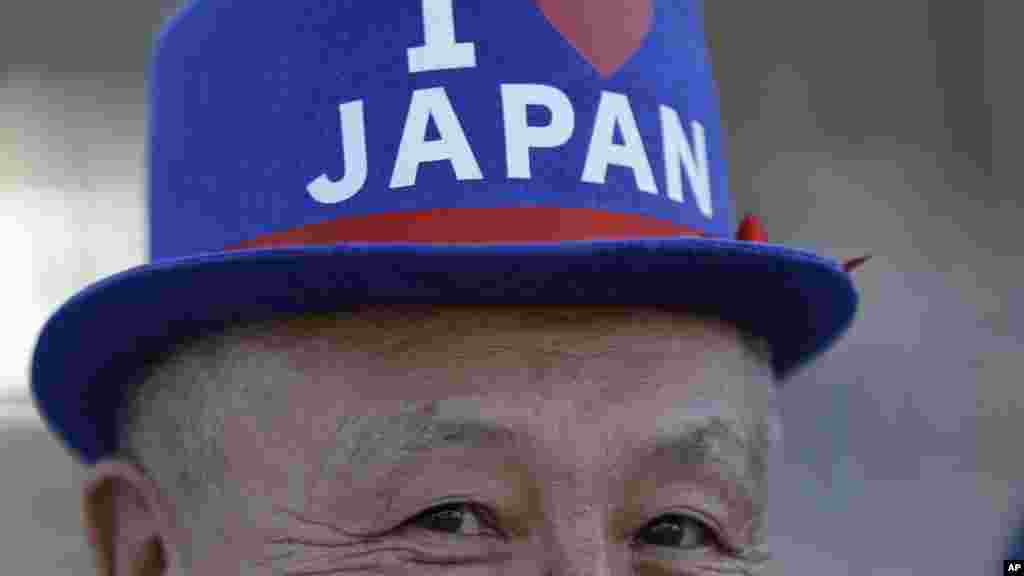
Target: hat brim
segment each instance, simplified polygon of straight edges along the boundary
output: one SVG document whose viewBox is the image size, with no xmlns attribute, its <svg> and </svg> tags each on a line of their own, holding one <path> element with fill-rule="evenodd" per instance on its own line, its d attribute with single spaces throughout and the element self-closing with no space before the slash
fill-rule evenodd
<svg viewBox="0 0 1024 576">
<path fill-rule="evenodd" d="M 855 315 L 858 297 L 848 274 L 837 263 L 807 252 L 776 245 L 716 239 L 677 237 L 517 244 L 402 244 L 358 243 L 213 253 L 143 265 L 101 280 L 76 294 L 51 316 L 41 330 L 31 362 L 31 390 L 41 414 L 55 434 L 88 465 L 116 449 L 115 412 L 126 388 L 137 384 L 139 362 L 182 340 L 235 323 L 297 313 L 336 310 L 364 303 L 497 304 L 562 304 L 677 305 L 697 313 L 714 315 L 770 342 L 775 374 L 780 381 L 830 346 L 847 328 Z"/>
</svg>

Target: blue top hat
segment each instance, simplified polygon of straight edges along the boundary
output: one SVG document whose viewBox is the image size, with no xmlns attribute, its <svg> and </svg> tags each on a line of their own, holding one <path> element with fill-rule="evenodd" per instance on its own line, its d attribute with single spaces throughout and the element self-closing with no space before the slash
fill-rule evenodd
<svg viewBox="0 0 1024 576">
<path fill-rule="evenodd" d="M 88 464 L 115 449 L 115 409 L 142 361 L 178 341 L 237 322 L 367 303 L 506 303 L 678 305 L 721 318 L 771 342 L 776 375 L 781 379 L 829 346 L 851 323 L 858 299 L 848 274 L 838 263 L 795 249 L 731 237 L 732 216 L 719 111 L 698 3 L 691 0 L 414 0 L 404 2 L 198 0 L 172 20 L 159 38 L 150 77 L 149 209 L 150 263 L 96 282 L 71 298 L 45 323 L 34 351 L 30 385 L 47 424 Z"/>
</svg>

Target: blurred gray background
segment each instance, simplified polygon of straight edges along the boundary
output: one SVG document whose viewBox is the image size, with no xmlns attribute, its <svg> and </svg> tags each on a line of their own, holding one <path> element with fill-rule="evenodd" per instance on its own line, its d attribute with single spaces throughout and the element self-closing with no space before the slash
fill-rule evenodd
<svg viewBox="0 0 1024 576">
<path fill-rule="evenodd" d="M 1021 209 L 1018 188 L 1010 186 L 1012 138 L 1021 132 L 1020 114 L 1010 108 L 1024 96 L 1017 75 L 1019 2 L 927 0 L 706 1 L 706 17 L 727 128 L 733 192 L 739 212 L 759 213 L 772 240 L 844 259 L 870 252 L 876 257 L 854 275 L 862 295 L 862 313 L 844 341 L 782 389 L 786 443 L 775 468 L 772 503 L 772 541 L 779 558 L 771 575 L 786 574 L 963 575 L 1000 574 L 1010 527 L 1024 516 L 1024 466 L 1020 450 L 1022 322 Z M 153 35 L 177 3 L 173 0 L 0 0 L 0 236 L 7 262 L 0 301 L 0 339 L 6 354 L 0 366 L 0 573 L 54 575 L 93 573 L 82 535 L 78 490 L 84 470 L 43 430 L 26 399 L 28 356 L 41 323 L 60 303 L 91 281 L 144 262 L 143 154 L 145 127 L 145 71 Z"/>
</svg>

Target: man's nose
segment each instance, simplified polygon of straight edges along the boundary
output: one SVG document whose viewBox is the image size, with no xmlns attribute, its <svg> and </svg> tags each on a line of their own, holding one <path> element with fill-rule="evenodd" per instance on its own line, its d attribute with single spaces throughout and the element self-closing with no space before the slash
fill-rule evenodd
<svg viewBox="0 0 1024 576">
<path fill-rule="evenodd" d="M 609 528 L 607 511 L 602 507 L 584 504 L 573 506 L 554 506 L 553 514 L 549 517 L 543 538 L 544 560 L 544 574 L 548 576 L 627 576 L 631 574 L 629 545 L 612 534 Z"/>
</svg>

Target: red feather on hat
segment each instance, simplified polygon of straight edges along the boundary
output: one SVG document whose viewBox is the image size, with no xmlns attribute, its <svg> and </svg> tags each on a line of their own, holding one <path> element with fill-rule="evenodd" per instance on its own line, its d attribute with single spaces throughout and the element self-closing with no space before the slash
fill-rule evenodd
<svg viewBox="0 0 1024 576">
<path fill-rule="evenodd" d="M 747 214 L 743 219 L 739 227 L 737 234 L 737 239 L 742 241 L 761 242 L 767 242 L 767 235 L 765 230 L 759 219 L 754 214 Z"/>
<path fill-rule="evenodd" d="M 758 242 L 767 242 L 767 234 L 760 220 L 754 214 L 747 214 L 743 219 L 737 231 L 737 239 L 741 241 Z M 848 260 L 843 263 L 843 268 L 845 272 L 850 273 L 868 261 L 872 257 L 871 253 L 866 255 Z"/>
</svg>

